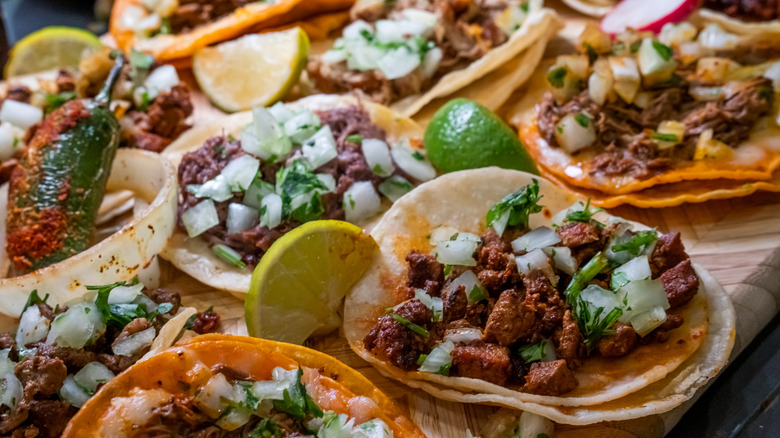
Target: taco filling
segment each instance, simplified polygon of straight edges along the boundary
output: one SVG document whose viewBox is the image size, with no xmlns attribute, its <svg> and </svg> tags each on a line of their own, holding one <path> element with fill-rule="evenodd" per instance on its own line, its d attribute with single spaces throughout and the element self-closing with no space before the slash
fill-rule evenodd
<svg viewBox="0 0 780 438">
<path fill-rule="evenodd" d="M 132 390 L 128 396 L 114 398 L 103 416 L 101 427 L 102 436 L 144 437 L 148 436 L 217 437 L 267 437 L 346 436 L 388 438 L 394 435 L 385 422 L 378 418 L 370 418 L 371 411 L 376 409 L 376 404 L 368 397 L 356 397 L 348 402 L 350 414 L 333 412 L 326 407 L 338 405 L 340 395 L 335 393 L 329 378 L 322 376 L 318 370 L 306 367 L 288 370 L 283 367 L 274 367 L 269 380 L 253 380 L 246 373 L 221 365 L 206 383 L 200 386 L 192 385 L 188 393 L 172 394 L 163 389 Z M 190 386 L 189 382 L 181 382 L 184 387 Z"/>
<path fill-rule="evenodd" d="M 477 379 L 529 393 L 554 396 L 569 393 L 579 385 L 574 371 L 591 357 L 618 358 L 629 354 L 640 345 L 668 341 L 671 332 L 684 324 L 679 310 L 698 293 L 699 281 L 677 233 L 660 234 L 653 230 L 634 230 L 631 224 L 580 203 L 553 217 L 554 229 L 545 226 L 528 229 L 529 214 L 541 211 L 537 181 L 506 197 L 487 212 L 488 233 L 481 236 L 442 226 L 430 233 L 431 253 L 412 250 L 406 257 L 409 278 L 395 293 L 404 300 L 385 312 L 362 341 L 366 351 L 404 370 Z"/>
<path fill-rule="evenodd" d="M 328 93 L 344 93 L 359 90 L 377 103 L 388 104 L 427 90 L 443 76 L 452 71 L 462 69 L 482 57 L 492 49 L 505 43 L 513 32 L 518 29 L 529 14 L 529 3 L 513 0 L 477 0 L 455 1 L 446 0 L 426 1 L 409 0 L 393 2 L 367 2 L 363 5 L 359 4 L 353 9 L 353 15 L 358 19 L 344 29 L 342 37 L 337 40 L 333 48 L 321 56 L 311 59 L 308 66 L 309 75 L 319 90 Z"/>
<path fill-rule="evenodd" d="M 755 132 L 775 125 L 775 92 L 780 90 L 780 62 L 776 62 L 777 50 L 749 50 L 739 44 L 739 38 L 712 24 L 700 30 L 687 22 L 665 25 L 661 34 L 626 32 L 612 41 L 594 25 L 588 27 L 581 36 L 579 54 L 559 56 L 547 72 L 546 83 L 549 90 L 536 108 L 540 147 L 551 150 L 550 157 L 560 152 L 583 164 L 583 169 L 566 169 L 566 174 L 577 179 L 583 172 L 595 181 L 623 178 L 642 180 L 698 163 L 732 162 L 736 165 L 749 165 L 751 155 L 741 156 L 740 146 Z"/>
<path fill-rule="evenodd" d="M 228 15 L 236 10 L 254 2 L 249 0 L 145 0 L 136 4 L 128 6 L 121 18 L 121 26 L 149 36 L 186 33 L 199 26 L 213 22 Z"/>
<path fill-rule="evenodd" d="M 31 293 L 16 332 L 0 333 L 0 435 L 48 438 L 59 437 L 69 420 L 100 386 L 141 359 L 149 350 L 162 328 L 180 310 L 180 297 L 178 293 L 163 289 L 146 290 L 142 284 L 127 284 L 122 282 L 104 286 L 86 287 L 97 295 L 94 299 L 52 308 L 35 290 Z M 205 332 L 213 329 L 219 318 L 213 311 L 192 316 L 189 327 Z"/>
<path fill-rule="evenodd" d="M 727 15 L 747 21 L 765 21 L 778 19 L 780 16 L 780 3 L 776 0 L 763 0 L 759 1 L 749 0 L 705 0 L 702 5 L 703 7 L 726 13 Z"/>
<path fill-rule="evenodd" d="M 425 181 L 435 177 L 435 171 L 426 158 L 422 149 L 407 138 L 390 146 L 385 131 L 373 122 L 365 109 L 357 105 L 314 112 L 306 109 L 296 111 L 281 103 L 269 109 L 255 108 L 254 121 L 242 132 L 240 140 L 226 135 L 211 138 L 199 149 L 184 155 L 179 166 L 180 202 L 179 226 L 192 238 L 199 236 L 207 240 L 217 256 L 239 268 L 256 265 L 273 242 L 302 223 L 320 219 L 346 220 L 354 223 L 371 219 L 382 211 L 382 196 L 392 202 L 413 188 L 412 181 Z"/>
</svg>

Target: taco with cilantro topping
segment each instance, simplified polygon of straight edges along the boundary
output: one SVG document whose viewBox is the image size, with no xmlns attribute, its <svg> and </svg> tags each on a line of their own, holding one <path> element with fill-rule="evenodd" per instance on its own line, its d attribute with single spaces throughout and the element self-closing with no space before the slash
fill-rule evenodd
<svg viewBox="0 0 780 438">
<path fill-rule="evenodd" d="M 256 108 L 251 112 L 235 114 L 214 125 L 197 127 L 185 134 L 165 152 L 179 166 L 179 225 L 163 255 L 180 269 L 204 283 L 222 289 L 243 294 L 248 291 L 252 269 L 276 240 L 302 223 L 319 219 L 345 220 L 360 225 L 370 224 L 397 199 L 419 184 L 437 176 L 422 147 L 422 128 L 414 122 L 380 105 L 344 96 L 316 95 L 288 104 L 280 103 L 268 109 Z"/>
<path fill-rule="evenodd" d="M 116 436 L 128 437 L 168 436 L 251 437 L 341 436 L 380 438 L 423 438 L 422 432 L 394 406 L 393 402 L 363 376 L 330 356 L 299 346 L 252 338 L 223 335 L 207 335 L 194 338 L 132 367 L 106 384 L 84 407 L 70 423 L 62 438 Z"/>
<path fill-rule="evenodd" d="M 610 215 L 586 201 L 577 201 L 550 183 L 523 172 L 490 168 L 451 173 L 424 184 L 396 203 L 371 232 L 382 253 L 345 299 L 344 334 L 355 352 L 390 377 L 449 400 L 503 405 L 540 414 L 557 422 L 579 424 L 648 415 L 633 404 L 601 411 L 600 405 L 621 406 L 621 400 L 669 376 L 694 356 L 702 374 L 681 383 L 663 396 L 656 394 L 656 413 L 674 408 L 724 366 L 734 339 L 734 312 L 724 291 L 688 257 L 678 232 L 665 233 Z"/>
</svg>

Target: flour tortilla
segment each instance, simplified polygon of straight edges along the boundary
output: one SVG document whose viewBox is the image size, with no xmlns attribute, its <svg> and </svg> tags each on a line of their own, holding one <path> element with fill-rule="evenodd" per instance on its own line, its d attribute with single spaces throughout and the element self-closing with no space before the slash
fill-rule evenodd
<svg viewBox="0 0 780 438">
<path fill-rule="evenodd" d="M 190 239 L 187 234 L 177 228 L 161 255 L 175 266 L 204 284 L 242 296 L 248 292 L 252 273 L 252 267 L 240 269 L 226 263 L 214 255 L 207 242 L 201 238 Z M 412 144 L 422 144 L 423 129 L 411 119 L 405 118 L 386 107 L 349 96 L 323 95 L 313 95 L 289 104 L 291 108 L 307 108 L 311 110 L 322 110 L 361 105 L 369 112 L 373 123 L 384 129 L 388 138 L 388 145 L 392 145 L 401 139 L 408 138 L 412 140 Z M 237 137 L 246 125 L 252 121 L 251 112 L 242 112 L 225 117 L 209 125 L 202 125 L 189 130 L 183 134 L 162 153 L 178 166 L 184 154 L 200 148 L 206 140 L 215 136 L 231 134 Z M 357 224 L 364 227 L 370 227 L 373 221 Z"/>
<path fill-rule="evenodd" d="M 531 5 L 531 12 L 519 29 L 512 34 L 507 42 L 491 50 L 482 57 L 465 68 L 451 72 L 442 77 L 431 89 L 424 93 L 407 97 L 391 105 L 391 108 L 408 117 L 413 116 L 433 100 L 448 97 L 482 78 L 486 77 L 508 63 L 512 63 L 518 58 L 524 59 L 521 54 L 530 48 L 538 45 L 545 46 L 549 38 L 542 38 L 550 32 L 556 32 L 563 27 L 563 21 L 554 10 L 547 8 L 534 9 Z M 479 87 L 483 92 L 490 96 L 496 95 L 491 87 L 499 84 L 502 90 L 509 87 L 509 92 L 501 96 L 505 99 L 528 78 L 528 74 L 537 66 L 538 58 L 534 63 L 532 58 L 516 66 L 519 70 L 510 75 L 505 74 L 496 82 L 490 82 L 489 86 Z M 479 91 L 472 99 L 482 102 Z M 503 99 L 497 106 L 503 103 Z"/>
<path fill-rule="evenodd" d="M 594 356 L 585 360 L 583 366 L 575 372 L 580 384 L 574 391 L 562 396 L 544 396 L 520 392 L 475 379 L 404 371 L 376 357 L 364 348 L 362 340 L 387 307 L 395 306 L 401 299 L 393 294 L 396 285 L 406 281 L 405 255 L 413 248 L 424 250 L 431 248 L 427 237 L 437 225 L 453 227 L 461 231 L 485 234 L 485 214 L 489 208 L 505 196 L 532 182 L 535 176 L 521 172 L 490 168 L 450 173 L 419 187 L 396 202 L 371 233 L 381 250 L 367 273 L 348 294 L 345 305 L 344 332 L 353 350 L 385 375 L 449 400 L 509 406 L 538 413 L 556 421 L 575 424 L 604 421 L 617 414 L 608 410 L 602 414 L 587 414 L 583 419 L 567 412 L 591 411 L 586 406 L 603 405 L 612 400 L 619 400 L 665 378 L 694 354 L 705 341 L 716 342 L 724 326 L 732 334 L 734 326 L 733 310 L 728 319 L 728 299 L 718 286 L 707 281 L 692 302 L 676 310 L 685 318 L 684 325 L 671 333 L 672 337 L 667 343 L 642 346 L 624 358 L 610 359 Z M 539 178 L 541 203 L 548 210 L 531 217 L 531 227 L 550 224 L 552 215 L 578 200 L 547 181 Z M 725 361 L 731 347 L 718 349 L 716 357 Z"/>
<path fill-rule="evenodd" d="M 615 0 L 562 0 L 562 2 L 571 8 L 581 13 L 594 17 L 602 17 L 611 11 L 618 2 Z"/>
<path fill-rule="evenodd" d="M 659 185 L 684 181 L 716 180 L 765 181 L 771 179 L 774 171 L 780 169 L 780 128 L 771 116 L 762 117 L 754 127 L 749 138 L 734 150 L 733 158 L 727 160 L 702 160 L 686 162 L 662 173 L 641 180 L 630 176 L 618 176 L 610 177 L 599 174 L 591 175 L 589 161 L 596 153 L 589 148 L 573 155 L 566 152 L 561 148 L 552 146 L 540 137 L 537 125 L 537 106 L 542 100 L 549 87 L 546 77 L 547 70 L 553 64 L 550 60 L 542 63 L 530 81 L 522 98 L 509 112 L 510 123 L 516 127 L 523 142 L 537 163 L 561 180 L 572 186 L 596 190 L 609 195 L 617 195 L 635 192 Z"/>
</svg>

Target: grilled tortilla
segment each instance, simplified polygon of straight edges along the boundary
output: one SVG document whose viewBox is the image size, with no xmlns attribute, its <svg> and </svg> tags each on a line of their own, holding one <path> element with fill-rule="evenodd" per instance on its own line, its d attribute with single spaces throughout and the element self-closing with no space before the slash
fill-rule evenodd
<svg viewBox="0 0 780 438">
<path fill-rule="evenodd" d="M 585 424 L 608 420 L 628 419 L 670 410 L 692 396 L 694 391 L 723 368 L 734 341 L 734 314 L 725 292 L 701 268 L 683 260 L 683 265 L 699 279 L 697 293 L 682 305 L 665 284 L 664 288 L 672 306 L 666 320 L 683 318 L 680 326 L 667 332 L 669 339 L 658 338 L 654 329 L 631 348 L 620 352 L 613 350 L 616 333 L 630 332 L 624 321 L 612 326 L 587 354 L 567 352 L 566 321 L 573 317 L 583 336 L 589 336 L 582 315 L 567 295 L 563 329 L 534 329 L 526 332 L 502 329 L 501 321 L 527 321 L 527 316 L 542 325 L 561 316 L 541 316 L 540 309 L 550 308 L 557 293 L 546 288 L 547 301 L 534 299 L 538 284 L 553 285 L 549 262 L 556 265 L 558 294 L 571 287 L 570 276 L 559 271 L 557 256 L 563 264 L 567 251 L 578 260 L 578 270 L 590 264 L 588 257 L 598 258 L 592 246 L 549 247 L 541 262 L 530 262 L 520 284 L 514 276 L 528 254 L 520 249 L 521 256 L 491 274 L 485 265 L 496 262 L 484 248 L 498 244 L 494 234 L 486 226 L 486 211 L 519 189 L 533 185 L 534 176 L 516 171 L 489 168 L 452 173 L 424 184 L 394 204 L 371 233 L 382 250 L 366 274 L 346 297 L 344 333 L 354 351 L 385 375 L 449 400 L 503 405 L 534 412 L 561 423 Z M 452 281 L 472 287 L 460 279 L 465 268 L 456 265 L 442 283 L 434 274 L 420 277 L 419 267 L 427 263 L 432 274 L 438 264 L 430 262 L 437 251 L 430 242 L 443 228 L 484 237 L 474 253 L 478 264 L 473 269 L 486 292 L 466 291 L 469 303 L 463 320 L 451 320 L 458 298 L 452 296 Z M 594 230 L 599 224 L 572 225 L 551 214 L 565 209 L 576 200 L 547 181 L 538 180 L 541 212 L 530 216 L 530 229 L 559 222 L 558 233 L 565 244 L 572 229 Z M 441 368 L 422 370 L 431 356 L 442 356 L 430 348 L 443 346 L 441 332 L 454 343 L 449 364 L 444 360 Z M 671 232 L 644 250 L 655 267 L 661 254 L 676 239 Z M 437 323 L 435 309 L 426 314 L 422 293 L 441 296 L 443 308 Z M 507 274 L 512 291 L 490 282 L 499 271 Z M 615 218 L 595 215 L 605 225 L 602 232 L 615 233 Z M 538 316 L 529 316 L 528 310 L 512 316 L 507 309 L 536 309 Z M 595 282 L 609 289 L 614 273 Z M 545 370 L 562 377 L 541 382 Z M 653 233 L 637 223 L 631 233 Z M 652 387 L 665 387 L 664 393 L 644 390 Z M 607 247 L 622 238 L 613 234 Z M 507 235 L 518 236 L 518 231 L 506 230 Z M 508 306 L 512 299 L 519 299 L 518 305 Z M 477 328 L 476 336 L 463 336 Z M 660 274 L 659 278 L 668 280 L 669 274 Z M 536 344 L 543 337 L 548 344 Z M 455 234 L 449 239 L 461 241 Z"/>
<path fill-rule="evenodd" d="M 359 429 L 374 431 L 367 436 L 409 438 L 424 437 L 421 431 L 397 409 L 391 400 L 359 373 L 331 357 L 304 347 L 251 338 L 222 335 L 205 335 L 161 353 L 133 367 L 108 383 L 85 405 L 68 425 L 62 437 L 107 436 L 146 436 L 154 431 L 176 435 L 187 432 L 237 430 L 248 433 L 253 430 L 279 430 L 286 434 L 323 428 L 333 431 L 343 431 L 345 422 Z M 306 403 L 301 407 L 305 419 L 297 420 L 293 411 L 285 409 L 285 403 L 296 403 L 298 397 Z M 162 417 L 153 413 L 164 407 L 172 408 L 173 414 Z M 280 389 L 278 394 L 270 394 L 267 390 L 272 379 Z M 243 398 L 239 399 L 229 391 L 234 386 L 243 389 Z M 205 399 L 204 394 L 216 394 L 216 401 Z M 224 402 L 232 397 L 237 399 L 230 404 Z M 339 415 L 343 416 L 339 425 Z"/>
</svg>

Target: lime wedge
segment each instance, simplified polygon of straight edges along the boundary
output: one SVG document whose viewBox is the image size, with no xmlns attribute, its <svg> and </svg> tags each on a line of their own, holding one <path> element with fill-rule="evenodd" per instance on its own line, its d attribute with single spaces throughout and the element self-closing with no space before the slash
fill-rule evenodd
<svg viewBox="0 0 780 438">
<path fill-rule="evenodd" d="M 307 222 L 277 240 L 262 258 L 252 275 L 250 289 L 245 300 L 245 315 L 248 331 L 251 336 L 278 341 L 300 344 L 313 334 L 325 334 L 341 326 L 341 303 L 346 294 L 368 268 L 378 247 L 372 237 L 366 234 L 358 227 L 346 222 L 330 220 Z"/>
<path fill-rule="evenodd" d="M 6 78 L 39 72 L 58 68 L 77 67 L 84 53 L 99 49 L 102 45 L 98 37 L 88 31 L 76 28 L 55 26 L 44 28 L 25 37 L 12 48 L 4 73 Z"/>
<path fill-rule="evenodd" d="M 517 134 L 494 113 L 478 103 L 460 98 L 452 100 L 437 111 L 427 128 L 424 138 L 424 144 L 431 162 L 440 172 L 445 173 L 468 169 L 495 166 L 538 174 L 538 171 L 532 159 L 522 144 Z"/>
<path fill-rule="evenodd" d="M 238 39 L 200 50 L 193 56 L 193 71 L 200 88 L 215 105 L 228 112 L 247 110 L 257 106 L 268 106 L 283 98 L 298 81 L 299 77 L 307 62 L 309 46 L 308 36 L 301 28 L 297 27 L 286 31 L 248 35 Z"/>
</svg>

